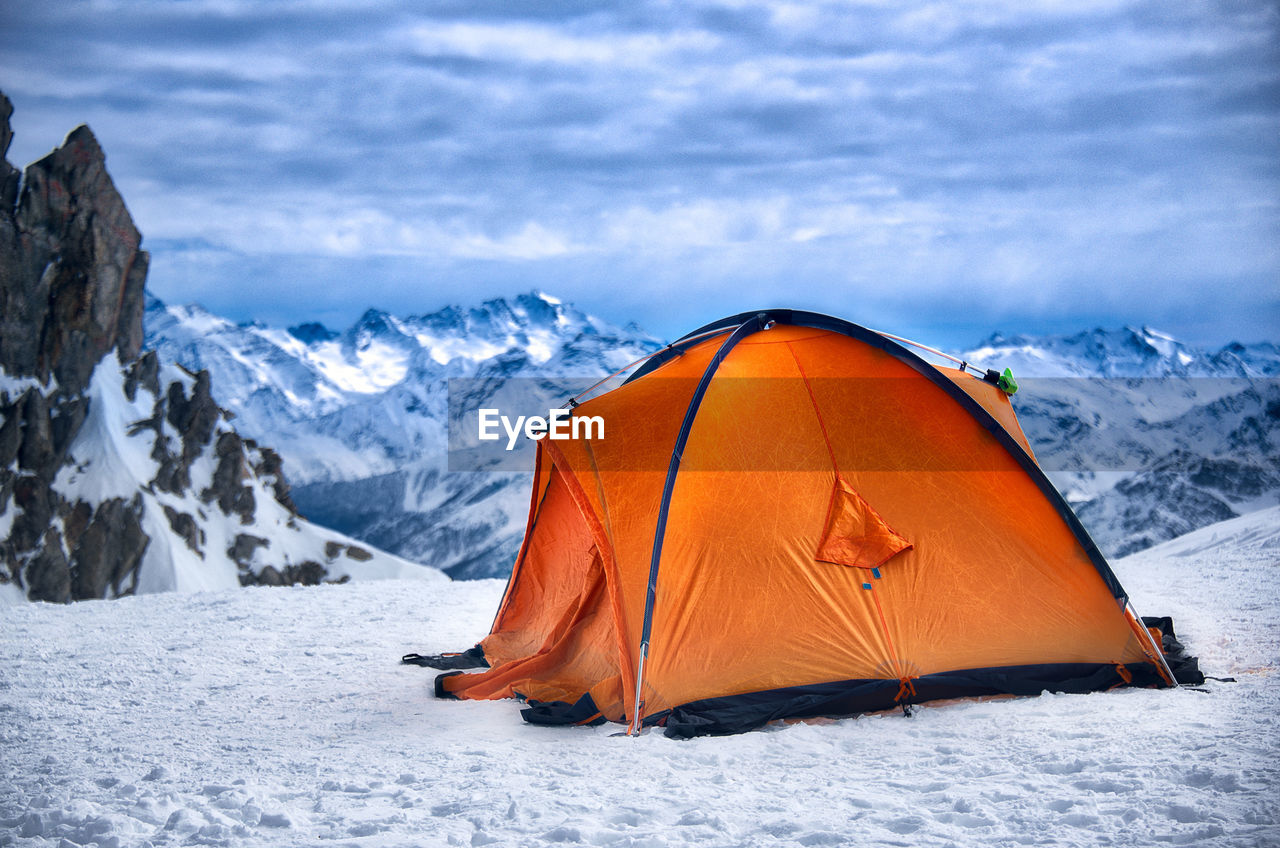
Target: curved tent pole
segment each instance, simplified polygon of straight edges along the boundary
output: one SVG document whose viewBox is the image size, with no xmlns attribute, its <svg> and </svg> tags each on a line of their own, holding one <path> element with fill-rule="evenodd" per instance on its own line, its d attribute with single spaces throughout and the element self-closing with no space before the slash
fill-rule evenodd
<svg viewBox="0 0 1280 848">
<path fill-rule="evenodd" d="M 877 330 L 869 331 L 888 339 L 926 351 L 957 364 L 962 371 L 972 369 L 980 374 L 985 370 L 973 365 L 967 361 L 946 353 L 938 349 L 900 336 Z"/>
<path fill-rule="evenodd" d="M 567 403 L 574 406 L 581 402 L 580 399 L 611 379 L 620 375 L 660 354 L 670 354 L 679 355 L 683 353 L 683 347 L 689 346 L 692 342 L 723 333 L 726 330 L 715 330 L 692 336 L 688 336 L 636 359 L 602 378 L 586 389 L 574 395 L 568 399 Z"/>
<path fill-rule="evenodd" d="M 689 403 L 673 449 L 665 480 L 656 523 L 649 570 L 641 638 L 637 660 L 635 697 L 628 734 L 638 733 L 642 726 L 644 672 L 648 652 L 656 594 L 656 587 L 669 508 L 683 453 L 701 403 L 711 381 L 719 367 L 733 347 L 743 338 L 772 324 L 766 324 L 766 313 L 760 313 L 742 322 L 722 343 L 708 364 Z"/>
<path fill-rule="evenodd" d="M 672 357 L 681 355 L 696 342 L 734 330 L 737 325 L 714 322 L 650 353 L 641 356 L 602 378 L 586 389 L 570 397 L 566 402 L 572 406 L 578 405 L 582 398 L 610 380 L 639 366 L 644 366 L 623 382 L 630 382 L 669 361 Z M 929 352 L 957 364 L 961 371 L 972 371 L 981 376 L 985 369 L 933 347 L 896 335 L 879 330 L 867 329 L 872 333 L 893 341 Z M 794 322 L 798 325 L 804 325 L 803 320 Z M 760 314 L 768 314 L 773 311 L 767 311 Z"/>
<path fill-rule="evenodd" d="M 846 335 L 854 335 L 833 325 L 850 326 L 882 338 L 929 352 L 958 365 L 962 371 L 973 371 L 980 377 L 986 369 L 933 347 L 887 332 L 866 328 L 822 314 L 788 309 L 771 309 L 760 312 L 783 323 L 831 329 Z M 610 378 L 638 365 L 642 366 L 624 382 L 630 382 L 643 376 L 678 355 L 694 342 L 716 334 L 730 331 L 740 324 L 743 319 L 753 313 L 747 312 L 716 321 L 699 328 L 658 350 L 639 359 L 614 373 Z M 602 384 L 603 380 L 591 389 Z"/>
</svg>

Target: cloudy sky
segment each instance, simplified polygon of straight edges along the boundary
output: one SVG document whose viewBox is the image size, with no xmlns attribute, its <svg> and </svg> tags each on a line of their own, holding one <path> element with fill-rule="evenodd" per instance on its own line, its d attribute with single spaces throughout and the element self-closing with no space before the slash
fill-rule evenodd
<svg viewBox="0 0 1280 848">
<path fill-rule="evenodd" d="M 1280 7 L 1268 1 L 978 0 L 966 2 L 573 1 L 320 2 L 4 0 L 0 8 L 0 85 L 15 104 L 13 161 L 21 166 L 50 150 L 76 123 L 90 123 L 153 255 L 151 289 L 166 301 L 198 301 L 229 316 L 284 324 L 313 319 L 344 327 L 370 305 L 405 314 L 539 288 L 616 322 L 631 320 L 667 337 L 732 312 L 767 305 L 807 307 L 945 344 L 961 345 L 995 329 L 1038 332 L 1147 323 L 1197 343 L 1280 338 Z"/>
</svg>

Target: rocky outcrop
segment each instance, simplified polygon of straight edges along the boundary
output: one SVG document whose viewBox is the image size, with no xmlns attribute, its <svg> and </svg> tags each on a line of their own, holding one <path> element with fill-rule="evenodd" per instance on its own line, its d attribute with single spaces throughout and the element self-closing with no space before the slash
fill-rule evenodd
<svg viewBox="0 0 1280 848">
<path fill-rule="evenodd" d="M 164 509 L 171 531 L 185 542 L 189 550 L 204 559 L 203 546 L 206 540 L 205 534 L 200 528 L 194 517 L 189 513 L 180 511 L 165 504 Z"/>
<path fill-rule="evenodd" d="M 157 565 L 180 554 L 212 569 L 223 567 L 243 584 L 314 584 L 330 578 L 326 567 L 314 559 L 263 556 L 272 549 L 268 538 L 248 532 L 260 518 L 264 502 L 271 503 L 269 526 L 297 530 L 296 514 L 279 455 L 242 438 L 229 426 L 230 415 L 217 405 L 209 373 L 162 365 L 154 352 L 142 350 L 147 252 L 141 249 L 141 237 L 105 167 L 105 155 L 91 131 L 82 125 L 67 136 L 64 144 L 20 173 L 6 159 L 0 167 L 0 583 L 16 584 L 29 599 L 57 602 L 124 595 L 138 591 L 150 551 Z M 0 94 L 0 152 L 8 153 L 12 104 Z M 245 528 L 225 552 L 208 540 L 214 527 L 225 537 L 226 526 Z M 151 582 L 161 588 L 180 582 L 172 576 L 153 576 Z M 130 415 L 121 438 L 114 427 L 125 410 Z"/>
<path fill-rule="evenodd" d="M 11 375 L 32 375 L 43 383 L 53 376 L 64 395 L 82 392 L 97 361 L 114 348 L 123 362 L 138 358 L 142 343 L 143 290 L 150 256 L 140 248 L 141 237 L 105 168 L 105 156 L 89 128 L 83 125 L 70 133 L 62 146 L 25 169 L 15 206 L 7 201 L 0 213 L 0 361 Z M 2 137 L 6 156 L 12 134 L 7 122 L 13 106 L 4 97 L 0 109 L 6 116 Z M 6 161 L 4 171 L 5 200 L 9 200 L 15 168 Z"/>
<path fill-rule="evenodd" d="M 275 500 L 296 514 L 297 510 L 291 495 L 291 488 L 283 472 L 283 461 L 279 454 L 270 448 L 259 446 L 253 439 L 245 439 L 245 445 L 252 449 L 258 450 L 260 458 L 259 462 L 254 466 L 254 470 L 259 478 L 270 480 Z M 353 553 L 353 558 L 358 558 Z"/>
<path fill-rule="evenodd" d="M 237 514 L 244 525 L 252 521 L 256 506 L 252 489 L 243 483 L 249 476 L 243 441 L 236 433 L 229 431 L 219 435 L 215 450 L 217 463 L 210 485 L 201 492 L 201 498 L 207 503 L 216 503 L 224 514 Z"/>
<path fill-rule="evenodd" d="M 64 521 L 67 547 L 73 551 L 69 563 L 71 580 L 70 593 L 72 598 L 81 599 L 132 594 L 136 587 L 139 566 L 149 541 L 140 523 L 141 506 L 140 498 L 136 497 L 129 502 L 116 498 L 104 501 L 94 510 L 81 500 L 72 511 L 72 516 L 80 518 L 81 522 Z"/>
<path fill-rule="evenodd" d="M 149 257 L 140 247 L 141 237 L 105 168 L 105 158 L 93 134 L 83 125 L 72 132 L 61 147 L 33 164 L 22 175 L 6 160 L 0 168 L 0 364 L 7 378 L 0 395 L 0 513 L 14 510 L 7 536 L 0 544 L 0 578 L 22 583 L 32 599 L 58 601 L 130 592 L 148 539 L 141 529 L 136 503 L 111 498 L 94 505 L 69 502 L 52 486 L 88 413 L 87 389 L 96 364 L 113 350 L 122 362 L 136 362 L 142 345 L 143 290 Z M 9 120 L 13 105 L 0 94 L 0 147 L 6 155 L 12 138 Z"/>
</svg>

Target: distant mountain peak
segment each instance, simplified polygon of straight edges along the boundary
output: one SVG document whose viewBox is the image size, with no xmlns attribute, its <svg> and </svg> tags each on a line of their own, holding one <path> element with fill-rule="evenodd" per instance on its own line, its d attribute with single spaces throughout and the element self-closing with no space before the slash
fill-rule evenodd
<svg viewBox="0 0 1280 848">
<path fill-rule="evenodd" d="M 1177 376 L 1212 377 L 1252 377 L 1280 375 L 1280 355 L 1274 345 L 1263 344 L 1247 346 L 1232 342 L 1214 352 L 1183 343 L 1171 334 L 1147 325 L 1128 325 L 1118 328 L 1097 327 L 1072 334 L 1032 335 L 993 333 L 971 349 L 959 353 L 964 359 L 991 367 L 1010 367 L 1020 376 L 1037 377 L 1085 376 L 1138 378 Z"/>
<path fill-rule="evenodd" d="M 305 344 L 313 344 L 333 340 L 340 335 L 318 322 L 306 322 L 289 327 L 288 333 Z"/>
<path fill-rule="evenodd" d="M 352 329 L 367 329 L 375 331 L 386 329 L 391 329 L 390 322 L 392 316 L 388 312 L 375 308 L 368 308 L 356 322 Z"/>
<path fill-rule="evenodd" d="M 527 294 L 516 295 L 515 301 L 517 305 L 531 321 L 546 325 L 557 324 L 562 318 L 565 310 L 562 302 L 555 298 L 550 297 L 537 291 Z"/>
</svg>

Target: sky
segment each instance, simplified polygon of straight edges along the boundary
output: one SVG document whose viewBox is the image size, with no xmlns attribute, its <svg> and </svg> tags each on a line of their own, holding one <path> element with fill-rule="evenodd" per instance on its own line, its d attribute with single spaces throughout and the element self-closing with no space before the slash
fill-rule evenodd
<svg viewBox="0 0 1280 848">
<path fill-rule="evenodd" d="M 6 0 L 0 7 L 0 86 L 15 106 L 10 160 L 21 166 L 46 153 L 80 122 L 92 127 L 152 255 L 149 288 L 167 302 L 198 302 L 229 317 L 284 325 L 313 320 L 344 328 L 370 306 L 408 315 L 538 288 L 616 323 L 633 322 L 671 338 L 724 315 L 766 306 L 804 307 L 937 344 L 963 346 L 992 332 L 1069 332 L 1095 326 L 1150 325 L 1197 344 L 1280 339 L 1280 9 L 1263 0 L 956 0 L 952 2 L 579 2 L 575 0 L 394 2 Z"/>
</svg>

